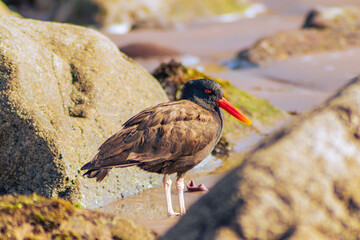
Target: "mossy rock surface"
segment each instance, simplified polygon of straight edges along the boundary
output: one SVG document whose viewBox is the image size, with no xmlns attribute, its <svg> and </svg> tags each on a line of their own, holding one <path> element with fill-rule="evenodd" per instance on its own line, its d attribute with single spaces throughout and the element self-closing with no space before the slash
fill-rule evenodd
<svg viewBox="0 0 360 240">
<path fill-rule="evenodd" d="M 156 239 L 155 233 L 136 224 L 132 221 L 120 216 L 115 216 L 95 211 L 81 209 L 76 207 L 66 200 L 51 198 L 45 198 L 35 194 L 30 196 L 20 195 L 5 195 L 0 198 L 0 239 L 7 239 L 70 239 L 116 239 L 129 240 Z"/>
<path fill-rule="evenodd" d="M 100 145 L 110 136 L 121 129 L 122 123 L 145 108 L 169 100 L 157 81 L 141 67 L 122 54 L 108 38 L 96 31 L 72 25 L 46 22 L 10 17 L 0 17 L 0 175 L 0 194 L 14 193 L 25 194 L 37 193 L 47 197 L 59 197 L 80 202 L 87 207 L 97 207 L 116 200 L 122 196 L 126 196 L 160 183 L 161 176 L 144 172 L 136 168 L 114 169 L 103 182 L 98 183 L 93 180 L 82 177 L 80 170 L 81 166 L 92 159 Z"/>
</svg>

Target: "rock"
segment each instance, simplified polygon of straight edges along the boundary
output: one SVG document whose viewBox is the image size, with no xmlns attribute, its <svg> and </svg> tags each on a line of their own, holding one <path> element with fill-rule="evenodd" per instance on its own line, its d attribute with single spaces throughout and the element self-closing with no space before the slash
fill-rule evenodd
<svg viewBox="0 0 360 240">
<path fill-rule="evenodd" d="M 0 1 L 0 16 L 6 16 L 21 17 L 21 15 L 15 12 L 10 10 L 6 5 L 6 4 L 3 3 L 3 1 Z"/>
<path fill-rule="evenodd" d="M 170 100 L 174 101 L 180 99 L 181 95 L 181 90 L 184 85 L 188 80 L 197 79 L 192 76 L 187 76 L 187 68 L 180 63 L 174 60 L 172 60 L 167 63 L 161 63 L 159 67 L 154 70 L 152 74 L 160 83 L 167 94 Z"/>
<path fill-rule="evenodd" d="M 305 19 L 302 29 L 285 31 L 280 32 L 260 39 L 248 48 L 240 51 L 235 60 L 231 61 L 230 67 L 235 68 L 240 68 L 253 67 L 266 64 L 278 60 L 283 60 L 295 55 L 317 53 L 327 51 L 342 50 L 351 47 L 356 47 L 360 46 L 360 38 L 358 38 L 360 31 L 359 25 L 360 23 L 360 7 L 353 6 L 343 7 L 321 8 L 309 12 Z"/>
<path fill-rule="evenodd" d="M 110 40 L 96 31 L 71 25 L 7 17 L 0 17 L 0 69 L 1 73 L 0 90 L 0 194 L 19 193 L 24 194 L 37 193 L 47 197 L 59 197 L 79 202 L 86 207 L 96 207 L 160 183 L 160 176 L 143 172 L 136 168 L 114 169 L 103 182 L 97 183 L 92 179 L 83 178 L 79 169 L 95 155 L 99 146 L 109 137 L 120 129 L 123 122 L 145 108 L 168 100 L 159 83 L 141 67 L 122 54 Z"/>
<path fill-rule="evenodd" d="M 302 28 L 307 29 L 305 28 L 328 29 L 343 29 L 343 32 L 346 28 L 349 31 L 359 31 L 358 28 L 360 21 L 360 7 L 354 6 L 345 6 L 341 7 L 319 7 L 315 9 L 309 11 L 306 17 Z"/>
<path fill-rule="evenodd" d="M 0 196 L 0 238 L 3 239 L 101 239 L 105 240 L 120 239 L 136 240 L 155 239 L 157 234 L 123 217 L 111 215 L 89 210 L 77 208 L 69 202 L 61 199 L 50 199 L 35 195 L 28 196 L 20 195 L 13 196 L 11 195 Z"/>
<path fill-rule="evenodd" d="M 360 77 L 353 80 L 337 93 L 323 104 L 301 115 L 288 125 L 263 140 L 245 159 L 243 163 L 228 174 L 221 180 L 203 197 L 190 208 L 185 216 L 168 232 L 160 239 L 215 239 L 218 233 L 229 231 L 240 239 L 357 239 L 360 235 L 360 195 L 359 191 L 360 179 L 358 172 L 360 164 Z"/>
</svg>

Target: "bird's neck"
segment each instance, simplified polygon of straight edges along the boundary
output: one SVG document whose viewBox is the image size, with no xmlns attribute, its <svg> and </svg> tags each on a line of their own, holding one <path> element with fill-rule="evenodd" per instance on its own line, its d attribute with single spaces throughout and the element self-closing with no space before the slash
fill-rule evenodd
<svg viewBox="0 0 360 240">
<path fill-rule="evenodd" d="M 190 99 L 186 99 L 189 100 L 202 107 L 212 112 L 217 112 L 217 113 L 219 112 L 219 108 L 215 102 L 209 102 L 205 101 L 202 99 L 195 96 Z"/>
<path fill-rule="evenodd" d="M 215 110 L 220 119 L 221 129 L 223 129 L 224 123 L 224 117 L 223 113 L 218 106 Z"/>
</svg>

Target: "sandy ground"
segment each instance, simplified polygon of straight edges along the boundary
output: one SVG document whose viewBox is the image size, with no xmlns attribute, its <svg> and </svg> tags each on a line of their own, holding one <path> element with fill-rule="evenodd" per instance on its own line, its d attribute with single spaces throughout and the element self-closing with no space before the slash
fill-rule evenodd
<svg viewBox="0 0 360 240">
<path fill-rule="evenodd" d="M 125 35 L 107 35 L 119 46 L 124 46 L 128 44 L 142 42 L 151 43 L 172 48 L 188 56 L 181 56 L 177 59 L 192 59 L 198 66 L 202 64 L 213 64 L 218 65 L 234 57 L 238 51 L 248 46 L 261 37 L 283 30 L 299 28 L 303 20 L 303 14 L 313 7 L 320 5 L 328 6 L 350 4 L 360 5 L 360 0 L 348 0 L 344 1 L 338 0 L 298 0 L 294 1 L 282 0 L 259 0 L 267 5 L 271 12 L 253 19 L 244 19 L 236 22 L 226 23 L 199 24 L 190 26 L 184 30 L 137 30 Z M 273 104 L 286 111 L 300 113 L 322 102 L 353 77 L 359 74 L 357 64 L 360 60 L 360 49 L 349 49 L 344 51 L 292 57 L 284 61 L 276 62 L 260 68 L 226 71 L 213 70 L 204 68 L 207 74 L 229 80 L 240 88 L 254 95 L 267 99 Z M 166 218 L 164 194 L 161 186 L 143 192 L 133 197 L 115 202 L 99 209 L 108 212 L 113 212 L 127 216 L 148 227 L 162 234 L 170 227 L 174 225 L 179 218 Z M 195 177 L 197 183 L 204 183 L 210 188 L 221 178 L 222 174 L 200 174 L 190 175 L 185 180 Z M 151 72 L 156 67 L 162 59 L 135 59 L 142 65 Z M 185 200 L 188 207 L 205 193 L 204 192 L 196 193 L 185 192 Z M 176 211 L 178 202 L 176 193 L 173 187 L 173 200 Z M 239 147 L 238 151 L 244 150 Z"/>
</svg>

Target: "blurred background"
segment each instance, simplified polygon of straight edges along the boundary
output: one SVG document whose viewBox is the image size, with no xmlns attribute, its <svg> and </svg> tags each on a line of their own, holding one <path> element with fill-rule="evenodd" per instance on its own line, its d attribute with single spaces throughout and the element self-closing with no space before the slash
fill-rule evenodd
<svg viewBox="0 0 360 240">
<path fill-rule="evenodd" d="M 183 0 L 181 1 L 172 0 L 168 1 L 158 0 L 151 1 L 141 0 L 64 0 L 55 1 L 37 0 L 26 0 L 22 1 L 16 0 L 3 1 L 10 9 L 18 13 L 24 17 L 50 21 L 65 22 L 88 26 L 107 27 L 115 27 L 121 25 L 128 25 L 130 29 L 141 27 L 159 27 L 164 28 L 175 27 L 195 21 L 202 21 L 206 18 L 210 18 L 224 14 L 241 14 L 249 7 L 250 3 L 245 0 L 226 0 L 222 1 L 218 0 L 198 1 Z"/>
</svg>

